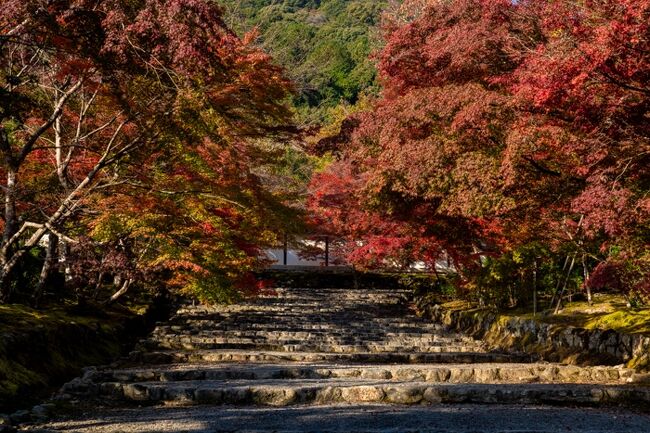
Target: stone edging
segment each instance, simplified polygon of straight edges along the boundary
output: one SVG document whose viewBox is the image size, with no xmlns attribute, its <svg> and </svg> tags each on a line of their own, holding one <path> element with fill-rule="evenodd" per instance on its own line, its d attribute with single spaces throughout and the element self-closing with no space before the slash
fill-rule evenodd
<svg viewBox="0 0 650 433">
<path fill-rule="evenodd" d="M 543 323 L 520 317 L 502 316 L 488 309 L 459 310 L 450 310 L 438 305 L 428 305 L 420 308 L 423 315 L 454 330 L 465 333 L 485 341 L 491 349 L 513 351 L 521 351 L 539 356 L 543 360 L 587 365 L 602 364 L 614 365 L 621 364 L 640 370 L 650 370 L 650 334 L 626 334 L 611 330 L 589 329 Z"/>
</svg>

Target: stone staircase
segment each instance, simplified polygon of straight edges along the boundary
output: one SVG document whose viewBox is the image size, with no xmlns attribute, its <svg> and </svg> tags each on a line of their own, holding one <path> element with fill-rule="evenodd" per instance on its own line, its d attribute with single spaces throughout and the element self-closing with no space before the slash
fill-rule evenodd
<svg viewBox="0 0 650 433">
<path fill-rule="evenodd" d="M 527 355 L 488 352 L 481 342 L 448 331 L 408 312 L 408 292 L 394 289 L 308 289 L 286 288 L 250 302 L 222 307 L 183 306 L 168 323 L 159 325 L 148 339 L 142 341 L 128 359 L 110 367 L 87 370 L 84 376 L 64 385 L 62 397 L 97 404 L 128 408 L 135 405 L 161 410 L 192 406 L 205 407 L 205 414 L 235 406 L 244 408 L 329 407 L 342 404 L 386 408 L 402 405 L 441 407 L 472 404 L 489 405 L 515 404 L 589 406 L 625 406 L 640 407 L 650 402 L 650 389 L 634 383 L 638 377 L 633 370 L 617 367 L 582 367 L 536 362 Z"/>
</svg>

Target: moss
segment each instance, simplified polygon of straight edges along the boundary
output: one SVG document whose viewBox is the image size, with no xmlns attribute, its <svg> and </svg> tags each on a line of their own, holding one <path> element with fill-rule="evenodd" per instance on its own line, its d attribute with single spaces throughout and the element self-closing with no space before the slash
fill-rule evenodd
<svg viewBox="0 0 650 433">
<path fill-rule="evenodd" d="M 646 354 L 645 355 L 634 358 L 629 361 L 626 366 L 629 368 L 633 368 L 639 371 L 650 371 L 650 355 Z"/>
<path fill-rule="evenodd" d="M 650 335 L 650 308 L 631 308 L 626 305 L 624 297 L 600 294 L 595 296 L 593 305 L 583 302 L 568 303 L 558 315 L 541 312 L 535 315 L 531 311 L 522 308 L 498 311 L 488 308 L 478 308 L 474 305 L 464 301 L 456 301 L 439 304 L 442 309 L 436 315 L 443 323 L 477 338 L 481 338 L 493 348 L 522 350 L 528 353 L 537 355 L 546 360 L 576 364 L 595 365 L 599 364 L 608 365 L 620 364 L 624 360 L 609 353 L 601 353 L 595 350 L 587 351 L 573 347 L 564 348 L 554 344 L 539 344 L 535 332 L 527 332 L 522 335 L 513 335 L 506 331 L 512 326 L 527 320 L 552 325 L 544 328 L 551 336 L 556 337 L 568 327 L 578 328 L 578 337 L 586 335 L 581 329 L 592 330 L 596 329 L 612 331 L 623 334 L 639 334 Z M 641 371 L 650 371 L 650 354 L 642 354 L 629 361 L 628 366 Z"/>
<path fill-rule="evenodd" d="M 590 329 L 609 329 L 627 334 L 650 333 L 650 307 L 640 308 L 633 308 L 627 307 L 625 300 L 622 296 L 599 294 L 594 297 L 594 302 L 592 306 L 585 302 L 575 302 L 567 304 L 557 315 L 549 315 L 539 319 L 543 323 L 559 324 Z"/>
<path fill-rule="evenodd" d="M 463 311 L 472 309 L 473 307 L 471 303 L 467 301 L 459 300 L 454 300 L 456 301 L 452 301 L 446 302 L 441 304 L 441 307 L 449 311 Z"/>
<path fill-rule="evenodd" d="M 525 333 L 520 339 L 520 345 L 523 347 L 528 347 L 533 344 L 536 340 L 536 336 L 535 336 L 531 333 Z"/>
<path fill-rule="evenodd" d="M 10 398 L 18 393 L 21 387 L 28 386 L 45 386 L 47 381 L 44 376 L 26 368 L 16 362 L 0 358 L 0 401 Z"/>
<path fill-rule="evenodd" d="M 130 346 L 136 336 L 146 328 L 141 317 L 122 311 L 98 311 L 68 306 L 62 306 L 42 311 L 19 305 L 0 305 L 0 412 L 5 412 L 33 403 L 46 396 L 63 382 L 78 374 L 82 366 L 102 364 L 118 357 Z"/>
<path fill-rule="evenodd" d="M 508 321 L 514 318 L 532 320 L 543 323 L 577 327 L 577 328 L 611 330 L 629 334 L 641 333 L 645 334 L 650 333 L 650 307 L 640 308 L 632 308 L 627 306 L 625 300 L 622 296 L 606 294 L 596 294 L 592 306 L 585 301 L 568 303 L 558 314 L 540 313 L 533 315 L 532 310 L 523 308 L 513 309 L 498 312 L 497 323 L 502 326 L 506 325 Z M 486 308 L 480 309 L 465 301 L 452 301 L 440 305 L 446 310 L 457 312 L 463 315 L 469 314 L 478 319 L 481 311 L 490 311 Z"/>
<path fill-rule="evenodd" d="M 59 307 L 49 310 L 36 310 L 22 305 L 10 304 L 8 305 L 0 305 L 0 332 L 11 332 L 24 330 L 33 327 L 49 327 L 72 323 L 89 326 L 94 326 L 102 319 L 97 317 L 74 314 L 70 314 L 64 307 Z"/>
</svg>

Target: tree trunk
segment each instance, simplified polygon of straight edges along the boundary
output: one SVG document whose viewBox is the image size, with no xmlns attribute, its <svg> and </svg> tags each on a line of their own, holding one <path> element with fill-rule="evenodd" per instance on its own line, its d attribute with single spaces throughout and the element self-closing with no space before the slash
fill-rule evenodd
<svg viewBox="0 0 650 433">
<path fill-rule="evenodd" d="M 13 168 L 12 164 L 7 164 L 7 169 L 5 191 L 4 228 L 2 239 L 2 246 L 7 247 L 17 230 L 16 198 L 17 192 L 17 171 Z M 9 277 L 14 265 L 10 263 L 10 259 L 13 248 L 3 248 L 3 253 L 0 259 L 1 268 L 0 269 L 0 302 L 8 302 L 11 297 L 11 289 Z"/>
<path fill-rule="evenodd" d="M 560 276 L 557 281 L 557 283 L 550 302 L 549 309 L 552 309 L 555 302 L 556 298 L 560 292 L 560 288 L 562 281 L 562 277 Z M 569 261 L 569 255 L 566 255 L 564 263 L 562 269 L 562 273 L 565 271 L 568 265 Z"/>
<path fill-rule="evenodd" d="M 534 261 L 533 278 L 533 316 L 535 317 L 537 313 L 537 285 L 538 275 L 537 277 L 538 271 L 538 260 L 537 257 Z"/>
<path fill-rule="evenodd" d="M 55 267 L 55 263 L 57 259 L 57 255 L 58 237 L 52 233 L 48 233 L 45 237 L 47 241 L 45 260 L 41 270 L 38 283 L 32 298 L 33 304 L 37 309 L 44 293 L 47 283 L 52 271 Z"/>
<path fill-rule="evenodd" d="M 7 264 L 3 264 L 0 270 L 0 303 L 9 303 L 12 293 L 10 282 L 10 277 L 9 279 L 11 273 L 12 267 Z"/>
<path fill-rule="evenodd" d="M 60 270 L 64 275 L 64 279 L 67 284 L 72 278 L 72 270 L 71 270 L 69 257 L 70 251 L 70 247 L 69 243 L 64 240 L 60 240 L 59 245 L 59 262 Z"/>
<path fill-rule="evenodd" d="M 584 284 L 587 294 L 587 300 L 590 307 L 593 303 L 592 294 L 591 289 L 588 283 L 589 273 L 586 263 L 586 254 L 582 254 L 582 261 Z"/>
<path fill-rule="evenodd" d="M 67 178 L 67 164 L 65 160 L 63 147 L 62 144 L 62 132 L 61 119 L 58 117 L 53 126 L 54 134 L 54 139 L 55 155 L 57 176 L 60 184 L 65 191 L 69 190 L 69 186 Z"/>
<path fill-rule="evenodd" d="M 104 302 L 105 305 L 109 305 L 115 302 L 121 297 L 125 294 L 126 294 L 133 280 L 129 279 L 125 279 L 120 289 L 112 295 L 109 299 Z"/>
<path fill-rule="evenodd" d="M 98 273 L 97 280 L 92 297 L 92 298 L 95 302 L 98 299 L 101 289 L 105 274 L 103 271 Z"/>
<path fill-rule="evenodd" d="M 12 237 L 18 230 L 17 225 L 16 205 L 17 185 L 17 173 L 13 168 L 9 167 L 7 172 L 7 176 L 5 196 L 5 209 L 4 216 L 5 224 L 3 236 L 3 244 L 8 243 Z"/>
<path fill-rule="evenodd" d="M 562 297 L 566 289 L 570 276 L 571 273 L 575 264 L 575 254 L 574 254 L 571 260 L 562 289 L 559 294 L 557 304 L 554 311 L 554 314 L 558 314 L 561 308 L 562 304 Z"/>
</svg>

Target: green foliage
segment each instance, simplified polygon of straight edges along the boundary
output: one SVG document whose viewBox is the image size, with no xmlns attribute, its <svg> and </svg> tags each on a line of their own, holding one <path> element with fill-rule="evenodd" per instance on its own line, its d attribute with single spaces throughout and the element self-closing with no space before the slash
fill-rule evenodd
<svg viewBox="0 0 650 433">
<path fill-rule="evenodd" d="M 204 278 L 192 280 L 186 289 L 188 293 L 194 296 L 204 303 L 209 304 L 232 304 L 242 299 L 242 293 L 232 284 L 232 280 L 216 272 L 209 275 Z"/>
<path fill-rule="evenodd" d="M 353 104 L 366 92 L 371 93 L 377 90 L 376 71 L 370 55 L 378 48 L 378 39 L 375 35 L 382 11 L 389 2 L 381 0 L 284 0 L 279 2 L 270 0 L 219 0 L 226 10 L 229 25 L 242 34 L 256 27 L 260 33 L 259 44 L 273 56 L 276 62 L 286 68 L 288 75 L 296 82 L 298 93 L 294 100 L 295 108 L 304 122 L 311 123 L 329 123 L 328 110 L 342 103 Z"/>
<path fill-rule="evenodd" d="M 555 290 L 556 281 L 562 277 L 561 268 L 562 264 L 559 256 L 552 254 L 547 247 L 537 243 L 529 243 L 495 257 L 484 257 L 480 268 L 473 277 L 464 287 L 466 294 L 470 299 L 484 305 L 491 305 L 501 307 L 513 307 L 530 304 L 533 296 L 533 292 L 535 285 L 540 296 L 547 295 L 551 296 Z M 571 281 L 571 288 L 577 288 L 581 286 L 581 281 Z M 576 270 L 572 275 L 578 275 Z"/>
<path fill-rule="evenodd" d="M 43 261 L 43 253 L 42 248 L 38 247 L 29 250 L 21 264 L 13 270 L 12 277 L 9 283 L 12 290 L 20 300 L 27 300 L 31 295 L 31 291 L 38 283 L 40 271 Z"/>
<path fill-rule="evenodd" d="M 442 298 L 448 298 L 455 295 L 455 287 L 453 283 L 454 277 L 450 275 L 436 275 L 425 273 L 410 273 L 400 275 L 398 279 L 399 286 L 412 290 L 414 295 L 419 296 L 430 294 Z"/>
</svg>

